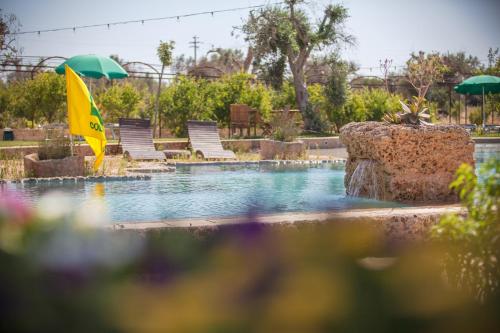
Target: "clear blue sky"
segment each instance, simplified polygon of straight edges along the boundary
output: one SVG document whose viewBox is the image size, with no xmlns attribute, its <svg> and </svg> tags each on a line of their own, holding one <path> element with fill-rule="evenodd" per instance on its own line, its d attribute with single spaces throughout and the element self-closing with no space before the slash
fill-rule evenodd
<svg viewBox="0 0 500 333">
<path fill-rule="evenodd" d="M 376 0 L 346 0 L 342 2 L 349 9 L 350 17 L 347 23 L 348 31 L 357 37 L 357 46 L 343 51 L 343 58 L 354 61 L 363 67 L 378 66 L 379 59 L 392 58 L 395 65 L 403 65 L 411 51 L 463 51 L 477 56 L 485 63 L 488 47 L 500 47 L 500 0 Z M 105 55 L 116 54 L 125 59 L 157 63 L 156 48 L 160 40 L 174 40 L 176 44 L 175 55 L 184 54 L 193 55 L 188 43 L 197 34 L 204 43 L 199 51 L 202 55 L 213 46 L 246 49 L 244 38 L 232 36 L 233 26 L 240 26 L 248 11 L 236 12 L 187 18 L 176 20 L 127 25 L 104 28 L 84 29 L 75 33 L 68 31 L 19 36 L 17 44 L 24 49 L 23 55 L 45 56 L 58 55 L 69 57 L 78 54 L 92 53 Z M 22 25 L 21 30 L 33 30 L 175 15 L 269 3 L 265 0 L 216 0 L 210 1 L 180 0 L 126 0 L 116 1 L 92 0 L 80 1 L 58 0 L 0 0 L 1 7 L 5 13 L 15 13 Z M 323 7 L 331 1 L 326 0 L 308 1 L 309 11 L 319 16 Z M 372 74 L 379 75 L 378 69 L 374 69 Z M 369 69 L 361 69 L 365 73 L 370 73 Z"/>
</svg>

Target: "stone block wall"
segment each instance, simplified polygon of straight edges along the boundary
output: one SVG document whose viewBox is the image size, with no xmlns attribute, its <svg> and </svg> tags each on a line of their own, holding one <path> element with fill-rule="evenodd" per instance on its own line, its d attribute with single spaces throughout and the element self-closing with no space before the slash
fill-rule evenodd
<svg viewBox="0 0 500 333">
<path fill-rule="evenodd" d="M 263 160 L 270 160 L 274 159 L 287 160 L 294 160 L 299 159 L 304 157 L 306 153 L 306 147 L 305 143 L 301 141 L 291 142 L 285 142 L 270 140 L 261 140 L 261 146 L 260 155 Z"/>
<path fill-rule="evenodd" d="M 39 160 L 37 153 L 24 156 L 24 166 L 25 174 L 31 177 L 41 177 L 45 178 L 50 177 L 57 177 L 68 176 L 75 177 L 84 175 L 84 156 L 73 156 L 62 159 L 46 160 Z"/>
<path fill-rule="evenodd" d="M 350 123 L 342 128 L 340 139 L 346 145 L 349 156 L 346 165 L 345 183 L 348 194 L 355 194 L 384 200 L 407 201 L 431 201 L 440 202 L 457 200 L 456 194 L 448 187 L 454 178 L 457 168 L 463 163 L 474 165 L 474 144 L 468 133 L 461 126 L 451 125 L 418 126 L 394 125 L 376 122 L 365 122 L 363 123 Z M 349 186 L 354 183 L 358 182 L 357 187 Z"/>
</svg>

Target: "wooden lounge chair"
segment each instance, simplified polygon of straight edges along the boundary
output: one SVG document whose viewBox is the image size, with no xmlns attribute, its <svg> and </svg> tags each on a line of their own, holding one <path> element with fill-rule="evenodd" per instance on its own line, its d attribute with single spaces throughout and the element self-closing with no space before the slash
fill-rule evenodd
<svg viewBox="0 0 500 333">
<path fill-rule="evenodd" d="M 207 159 L 237 159 L 233 151 L 223 149 L 217 127 L 217 123 L 213 121 L 188 121 L 187 123 L 189 136 L 189 140 L 192 151 L 198 156 Z"/>
<path fill-rule="evenodd" d="M 143 119 L 119 118 L 120 132 L 120 141 L 124 155 L 133 160 L 165 160 L 165 156 L 163 152 L 159 151 L 156 151 L 153 141 L 152 132 L 149 119 Z"/>
</svg>

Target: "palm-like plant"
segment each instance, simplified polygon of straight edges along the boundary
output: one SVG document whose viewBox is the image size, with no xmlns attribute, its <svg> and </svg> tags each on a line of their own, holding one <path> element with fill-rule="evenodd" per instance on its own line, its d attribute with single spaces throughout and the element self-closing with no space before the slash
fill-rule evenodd
<svg viewBox="0 0 500 333">
<path fill-rule="evenodd" d="M 426 99 L 422 97 L 418 96 L 413 96 L 413 102 L 407 105 L 401 101 L 400 102 L 403 109 L 403 113 L 398 115 L 401 120 L 400 122 L 405 124 L 420 125 L 429 125 L 431 124 L 425 120 L 430 120 L 430 114 L 428 114 L 428 107 L 426 107 Z"/>
<path fill-rule="evenodd" d="M 425 106 L 426 102 L 425 98 L 421 97 L 413 96 L 413 102 L 407 105 L 402 101 L 400 101 L 403 111 L 402 113 L 395 113 L 395 112 L 386 114 L 383 118 L 385 122 L 393 124 L 399 124 L 424 125 L 432 125 L 428 122 L 426 120 L 430 119 L 430 115 L 428 113 L 429 108 Z"/>
</svg>

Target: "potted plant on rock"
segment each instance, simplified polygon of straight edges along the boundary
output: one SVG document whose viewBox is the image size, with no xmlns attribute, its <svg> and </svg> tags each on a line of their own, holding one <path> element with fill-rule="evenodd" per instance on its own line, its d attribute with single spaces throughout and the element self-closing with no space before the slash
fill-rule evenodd
<svg viewBox="0 0 500 333">
<path fill-rule="evenodd" d="M 84 156 L 71 156 L 71 148 L 69 139 L 64 137 L 59 137 L 54 139 L 41 141 L 37 153 L 29 154 L 24 157 L 24 168 L 26 176 L 39 177 L 83 176 L 85 168 L 84 165 Z"/>
<path fill-rule="evenodd" d="M 299 133 L 299 129 L 292 114 L 291 114 L 287 108 L 283 112 L 279 112 L 276 116 L 274 116 L 271 122 L 271 134 L 272 139 L 263 140 L 261 143 L 261 148 L 260 155 L 263 160 L 278 159 L 285 159 L 287 160 L 303 158 L 306 153 L 306 144 L 302 141 L 296 139 Z"/>
</svg>

